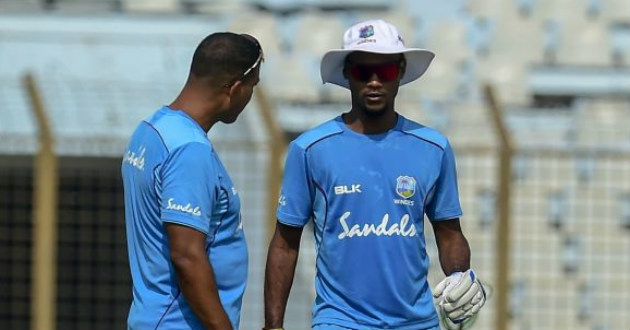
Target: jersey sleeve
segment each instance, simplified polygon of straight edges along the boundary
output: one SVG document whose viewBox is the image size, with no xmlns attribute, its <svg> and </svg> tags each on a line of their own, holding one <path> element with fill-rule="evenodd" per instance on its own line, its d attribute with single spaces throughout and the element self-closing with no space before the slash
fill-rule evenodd
<svg viewBox="0 0 630 330">
<path fill-rule="evenodd" d="M 312 214 L 312 202 L 313 200 L 310 179 L 310 175 L 308 171 L 305 150 L 295 143 L 291 143 L 289 147 L 286 159 L 280 196 L 278 203 L 277 214 L 278 221 L 289 226 L 302 227 L 307 223 Z"/>
<path fill-rule="evenodd" d="M 433 187 L 429 193 L 428 202 L 426 206 L 426 213 L 428 218 L 432 221 L 447 220 L 461 217 L 462 213 L 459 198 L 456 167 L 454 155 L 453 151 L 449 143 L 447 142 L 444 149 L 441 162 L 441 166 L 439 175 Z"/>
<path fill-rule="evenodd" d="M 162 221 L 184 225 L 200 231 L 208 235 L 212 234 L 211 223 L 212 209 L 216 199 L 216 188 L 219 184 L 211 147 L 202 143 L 189 143 L 174 149 L 164 162 L 160 171 L 161 187 L 161 203 L 160 208 Z"/>
</svg>

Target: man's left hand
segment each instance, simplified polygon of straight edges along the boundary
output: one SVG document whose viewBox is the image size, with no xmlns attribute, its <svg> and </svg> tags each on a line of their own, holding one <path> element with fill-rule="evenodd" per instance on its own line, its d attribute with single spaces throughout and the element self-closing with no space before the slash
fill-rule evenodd
<svg viewBox="0 0 630 330">
<path fill-rule="evenodd" d="M 486 294 L 483 286 L 472 269 L 462 272 L 456 272 L 450 275 L 440 282 L 434 289 L 434 297 L 439 300 L 439 305 L 450 320 L 456 323 L 460 323 L 474 315 L 482 308 L 486 300 Z"/>
</svg>

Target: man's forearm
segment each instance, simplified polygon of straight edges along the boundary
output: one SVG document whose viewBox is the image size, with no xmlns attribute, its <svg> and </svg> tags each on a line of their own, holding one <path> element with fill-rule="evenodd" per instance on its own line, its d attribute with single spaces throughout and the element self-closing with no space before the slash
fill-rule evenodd
<svg viewBox="0 0 630 330">
<path fill-rule="evenodd" d="M 265 328 L 269 329 L 278 328 L 282 328 L 286 306 L 289 294 L 293 281 L 298 254 L 298 250 L 274 243 L 278 240 L 274 237 L 269 249 L 265 274 L 265 287 L 264 291 L 265 309 Z"/>
<path fill-rule="evenodd" d="M 213 270 L 206 256 L 198 258 L 194 257 L 184 258 L 174 258 L 173 262 L 177 273 L 179 287 L 187 302 L 201 322 L 203 326 L 209 330 L 232 330 L 232 325 L 227 315 L 224 310 L 219 297 Z"/>
<path fill-rule="evenodd" d="M 449 275 L 454 272 L 461 271 L 467 271 L 470 267 L 470 256 L 471 254 L 469 245 L 466 239 L 463 235 L 453 235 L 451 239 L 443 241 L 439 248 L 439 257 L 441 266 L 445 274 Z"/>
</svg>

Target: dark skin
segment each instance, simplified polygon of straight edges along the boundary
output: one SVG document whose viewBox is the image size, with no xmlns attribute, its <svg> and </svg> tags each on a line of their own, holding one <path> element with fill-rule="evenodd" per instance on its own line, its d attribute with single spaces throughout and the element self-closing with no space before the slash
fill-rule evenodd
<svg viewBox="0 0 630 330">
<path fill-rule="evenodd" d="M 282 328 L 289 294 L 293 281 L 298 255 L 300 242 L 303 229 L 300 227 L 293 227 L 277 222 L 275 232 L 270 243 L 267 260 L 265 274 L 264 298 L 265 304 L 265 329 Z"/>
<path fill-rule="evenodd" d="M 206 253 L 206 235 L 200 231 L 184 226 L 173 223 L 166 223 L 166 229 L 170 250 L 170 257 L 175 269 L 180 290 L 189 305 L 204 327 L 209 330 L 233 330 L 232 325 L 221 303 L 219 296 L 213 269 Z M 233 123 L 252 97 L 253 89 L 259 81 L 259 72 L 260 64 L 252 72 L 242 79 L 232 83 L 211 78 L 200 78 L 190 74 L 186 84 L 178 96 L 168 107 L 183 111 L 193 118 L 207 132 L 217 122 Z"/>
<path fill-rule="evenodd" d="M 277 222 L 275 232 L 270 243 L 266 264 L 264 297 L 265 303 L 265 329 L 283 328 L 284 316 L 289 295 L 292 285 L 298 256 L 301 237 L 303 229 L 289 226 Z M 369 134 L 383 133 L 393 128 L 396 124 L 398 116 L 394 109 L 395 100 L 404 70 L 404 62 L 402 60 L 398 79 L 388 82 L 382 82 L 375 73 L 367 82 L 356 81 L 344 68 L 344 75 L 348 78 L 352 97 L 352 109 L 342 116 L 347 126 L 358 133 Z M 452 272 L 469 270 L 470 266 L 470 250 L 468 242 L 462 232 L 459 218 L 449 220 L 431 222 L 436 239 L 440 263 L 445 274 L 449 276 Z M 385 55 L 360 52 L 356 52 L 349 54 L 346 63 L 375 64 L 401 60 L 400 54 Z"/>
<path fill-rule="evenodd" d="M 232 330 L 232 325 L 222 305 L 220 300 L 213 270 L 205 251 L 206 237 L 204 233 L 188 227 L 167 222 L 166 229 L 169 241 L 171 261 L 175 268 L 179 287 L 187 302 L 205 328 L 216 330 L 223 329 Z"/>
<path fill-rule="evenodd" d="M 200 78 L 191 74 L 185 86 L 178 96 L 169 106 L 172 109 L 178 109 L 184 111 L 200 124 L 206 133 L 217 122 L 231 123 L 235 121 L 238 116 L 252 97 L 253 89 L 259 82 L 259 66 L 244 79 L 237 81 L 227 87 L 225 82 L 217 81 L 209 77 Z"/>
<path fill-rule="evenodd" d="M 343 114 L 343 118 L 348 127 L 359 133 L 368 134 L 376 134 L 385 132 L 394 127 L 397 121 L 398 114 L 395 111 L 395 98 L 398 92 L 400 80 L 404 72 L 404 64 L 401 62 L 399 78 L 393 81 L 387 82 L 381 81 L 376 74 L 373 74 L 370 80 L 366 82 L 359 81 L 351 77 L 348 73 L 347 65 L 343 75 L 348 79 L 350 87 L 352 103 L 352 109 L 347 113 Z M 401 61 L 402 57 L 400 54 L 385 55 L 362 52 L 354 52 L 347 56 L 346 60 L 350 65 L 357 64 L 365 64 L 369 65 L 385 63 L 397 61 Z"/>
</svg>

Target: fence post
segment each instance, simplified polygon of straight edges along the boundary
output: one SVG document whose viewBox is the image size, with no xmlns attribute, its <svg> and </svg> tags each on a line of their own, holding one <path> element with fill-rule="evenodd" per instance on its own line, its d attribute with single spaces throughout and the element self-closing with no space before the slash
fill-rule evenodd
<svg viewBox="0 0 630 330">
<path fill-rule="evenodd" d="M 23 82 L 31 102 L 31 107 L 38 126 L 39 146 L 34 165 L 33 220 L 33 241 L 31 274 L 32 279 L 31 294 L 32 298 L 31 309 L 31 330 L 53 330 L 56 326 L 56 296 L 57 232 L 57 203 L 58 183 L 57 160 L 54 149 L 54 138 L 34 75 L 28 74 L 23 77 Z"/>
<path fill-rule="evenodd" d="M 282 160 L 287 146 L 287 142 L 283 132 L 273 114 L 273 106 L 263 88 L 260 85 L 255 92 L 256 99 L 260 109 L 264 124 L 271 138 L 269 142 L 271 151 L 268 165 L 267 188 L 268 186 L 267 201 L 267 227 L 267 242 L 271 238 L 276 222 L 276 209 L 280 192 L 281 186 L 283 168 L 283 164 Z"/>
<path fill-rule="evenodd" d="M 514 152 L 514 148 L 512 140 L 504 118 L 504 112 L 495 95 L 494 90 L 491 85 L 485 85 L 484 90 L 485 100 L 500 142 L 499 157 L 500 165 L 498 175 L 496 244 L 495 248 L 497 255 L 496 271 L 495 275 L 496 279 L 496 283 L 494 292 L 496 296 L 495 327 L 496 330 L 508 330 L 508 323 L 510 283 L 510 269 L 511 235 L 510 227 L 511 215 L 511 211 L 510 207 L 511 197 L 512 160 Z"/>
</svg>

